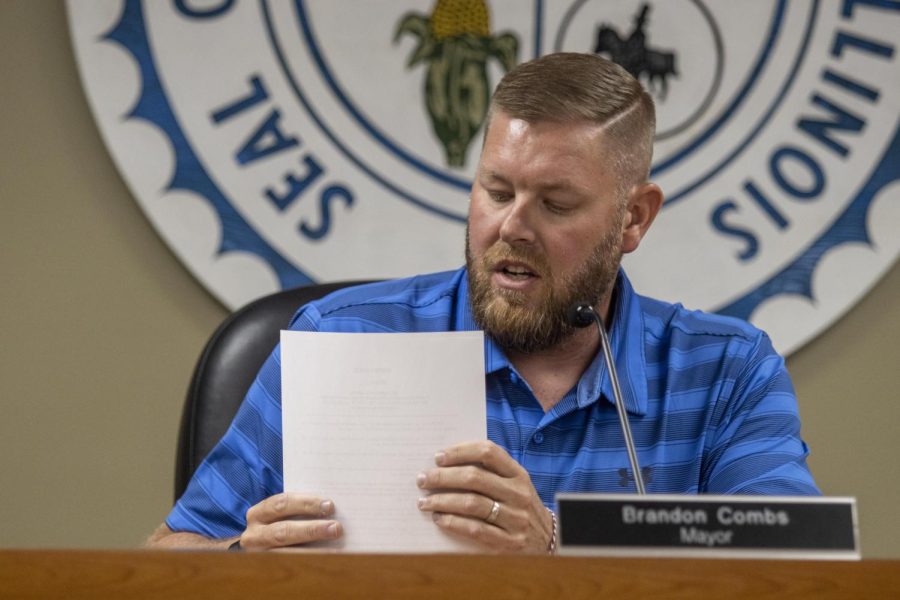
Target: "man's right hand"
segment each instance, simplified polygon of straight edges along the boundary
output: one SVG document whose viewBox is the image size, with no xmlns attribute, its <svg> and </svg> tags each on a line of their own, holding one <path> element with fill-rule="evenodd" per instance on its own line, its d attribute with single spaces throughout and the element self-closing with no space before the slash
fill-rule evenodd
<svg viewBox="0 0 900 600">
<path fill-rule="evenodd" d="M 147 547 L 168 548 L 214 548 L 225 549 L 239 539 L 242 548 L 248 550 L 263 550 L 300 545 L 312 542 L 339 538 L 343 533 L 342 526 L 338 521 L 328 518 L 334 514 L 334 503 L 330 500 L 299 493 L 290 492 L 274 495 L 251 507 L 246 514 L 247 524 L 245 531 L 238 538 L 220 539 L 211 539 L 198 534 L 185 532 L 173 532 L 163 523 L 146 542 Z"/>
<path fill-rule="evenodd" d="M 246 514 L 247 527 L 240 537 L 240 547 L 247 550 L 263 550 L 298 545 L 318 541 L 335 539 L 341 536 L 343 532 L 339 521 L 327 518 L 335 513 L 334 503 L 330 500 L 293 492 L 285 492 L 270 497 L 251 507 Z"/>
</svg>

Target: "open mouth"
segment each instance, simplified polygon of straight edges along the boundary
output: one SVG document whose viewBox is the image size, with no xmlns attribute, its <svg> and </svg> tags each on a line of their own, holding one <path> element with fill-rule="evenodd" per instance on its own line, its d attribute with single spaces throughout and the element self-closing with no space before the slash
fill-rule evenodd
<svg viewBox="0 0 900 600">
<path fill-rule="evenodd" d="M 538 274 L 531 268 L 525 264 L 504 262 L 497 265 L 494 271 L 509 279 L 515 281 L 523 281 L 538 277 Z"/>
</svg>

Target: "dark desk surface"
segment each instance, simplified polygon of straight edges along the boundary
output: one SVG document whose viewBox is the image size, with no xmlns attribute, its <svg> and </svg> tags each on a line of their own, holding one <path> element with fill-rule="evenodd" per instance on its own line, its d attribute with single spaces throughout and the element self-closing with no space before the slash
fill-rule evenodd
<svg viewBox="0 0 900 600">
<path fill-rule="evenodd" d="M 868 561 L 849 562 L 537 557 L 469 555 L 368 555 L 293 553 L 233 553 L 217 552 L 0 550 L 0 598 L 212 598 L 216 599 L 243 598 L 270 600 L 280 598 L 439 598 L 468 599 L 533 598 L 543 600 L 558 598 L 724 598 L 728 600 L 775 598 L 900 598 L 900 561 Z"/>
</svg>

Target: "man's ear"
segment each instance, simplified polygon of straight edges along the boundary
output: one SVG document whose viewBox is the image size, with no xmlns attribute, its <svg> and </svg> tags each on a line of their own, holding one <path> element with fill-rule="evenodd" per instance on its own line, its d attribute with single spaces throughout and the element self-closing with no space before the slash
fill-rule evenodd
<svg viewBox="0 0 900 600">
<path fill-rule="evenodd" d="M 637 249 L 641 241 L 653 222 L 662 206 L 664 198 L 663 194 L 658 185 L 649 182 L 633 187 L 630 193 L 625 217 L 623 225 L 622 253 L 630 253 Z"/>
</svg>

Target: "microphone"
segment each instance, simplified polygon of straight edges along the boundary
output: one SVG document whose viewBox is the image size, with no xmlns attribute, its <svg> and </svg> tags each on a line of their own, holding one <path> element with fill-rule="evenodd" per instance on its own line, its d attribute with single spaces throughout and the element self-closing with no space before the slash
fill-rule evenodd
<svg viewBox="0 0 900 600">
<path fill-rule="evenodd" d="M 567 321 L 569 325 L 578 328 L 584 328 L 595 322 L 599 330 L 602 349 L 606 364 L 611 380 L 616 407 L 635 483 L 638 495 L 646 495 L 642 473 L 639 466 L 637 455 L 621 393 L 617 371 L 613 361 L 611 348 L 605 325 L 601 317 L 589 302 L 579 301 L 570 306 L 567 312 Z"/>
</svg>

